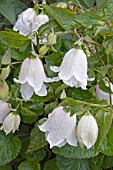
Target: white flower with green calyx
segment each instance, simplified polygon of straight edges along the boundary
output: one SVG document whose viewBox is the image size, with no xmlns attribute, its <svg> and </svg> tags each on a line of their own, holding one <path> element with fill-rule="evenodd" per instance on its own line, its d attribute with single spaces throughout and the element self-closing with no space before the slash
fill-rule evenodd
<svg viewBox="0 0 113 170">
<path fill-rule="evenodd" d="M 61 67 L 51 66 L 50 69 L 54 72 L 59 72 L 58 75 L 58 77 L 55 77 L 54 80 L 57 81 L 62 80 L 65 84 L 70 86 L 72 87 L 76 87 L 76 88 L 80 87 L 84 90 L 88 89 L 86 88 L 87 84 L 87 80 L 92 80 L 94 79 L 89 79 L 87 73 L 87 58 L 83 50 L 80 50 L 78 49 L 73 48 L 71 49 L 66 53 L 62 62 L 60 66 Z"/>
<path fill-rule="evenodd" d="M 4 131 L 6 134 L 6 135 L 12 132 L 14 133 L 15 131 L 19 129 L 20 122 L 21 120 L 19 115 L 15 113 L 12 113 L 8 114 L 3 123 L 3 124 L 0 129 Z"/>
<path fill-rule="evenodd" d="M 108 104 L 110 104 L 110 94 L 107 93 L 103 91 L 99 88 L 99 85 L 97 85 L 96 88 L 96 97 L 100 100 L 107 100 Z M 110 86 L 112 93 L 113 91 L 113 84 L 111 83 L 110 82 Z M 113 94 L 111 94 L 112 106 L 113 104 Z"/>
<path fill-rule="evenodd" d="M 27 58 L 23 61 L 19 75 L 19 79 L 18 81 L 15 77 L 14 80 L 16 83 L 20 83 L 21 84 L 21 88 L 20 90 L 21 94 L 25 101 L 29 100 L 32 96 L 34 92 L 39 96 L 46 96 L 47 94 L 46 86 L 45 86 L 44 82 L 52 82 L 54 81 L 50 78 L 47 78 L 45 73 L 44 70 L 41 60 L 37 57 L 35 58 Z"/>
<path fill-rule="evenodd" d="M 64 146 L 67 142 L 69 145 L 76 146 L 77 146 L 77 140 L 75 131 L 76 127 L 76 114 L 75 114 L 71 117 L 70 118 L 70 114 L 64 111 L 64 108 L 61 106 L 59 106 L 59 107 L 53 110 L 52 113 L 49 114 L 47 121 L 42 124 L 43 125 L 38 126 L 41 131 L 46 132 L 45 135 L 46 140 L 47 140 L 50 145 L 50 149 L 51 148 L 54 146 L 60 147 Z"/>
<path fill-rule="evenodd" d="M 11 105 L 2 100 L 0 100 L 0 123 L 3 123 L 4 121 L 4 120 L 9 113 L 11 108 L 10 106 Z"/>
<path fill-rule="evenodd" d="M 43 14 L 41 14 L 37 15 L 33 8 L 29 8 L 27 9 L 18 16 L 18 19 L 15 24 L 13 28 L 13 30 L 18 31 L 19 31 L 19 33 L 25 36 L 27 36 L 38 30 L 39 27 L 49 21 L 49 19 L 47 15 Z"/>
<path fill-rule="evenodd" d="M 98 136 L 98 126 L 95 119 L 92 115 L 88 114 L 90 115 L 85 115 L 81 117 L 80 121 L 78 122 L 77 131 L 77 137 L 79 142 L 81 146 L 81 147 L 86 146 L 88 150 L 89 149 L 96 143 Z"/>
</svg>

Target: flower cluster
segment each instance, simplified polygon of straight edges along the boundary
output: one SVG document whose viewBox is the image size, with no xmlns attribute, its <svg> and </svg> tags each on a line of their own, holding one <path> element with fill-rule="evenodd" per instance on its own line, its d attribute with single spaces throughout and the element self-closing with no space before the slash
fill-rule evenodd
<svg viewBox="0 0 113 170">
<path fill-rule="evenodd" d="M 3 131 L 7 134 L 6 135 L 10 133 L 10 132 L 14 132 L 13 133 L 17 130 L 18 130 L 20 123 L 20 116 L 17 114 L 11 112 L 10 114 L 11 109 L 10 105 L 7 103 L 1 100 L 0 101 L 0 123 L 3 124 L 0 129 L 3 130 L 5 130 Z"/>
<path fill-rule="evenodd" d="M 46 132 L 45 135 L 46 140 L 49 142 L 51 148 L 54 146 L 61 147 L 65 145 L 66 143 L 70 144 L 68 145 L 77 146 L 77 137 L 79 142 L 82 147 L 85 146 L 89 149 L 94 145 L 97 140 L 98 134 L 98 127 L 95 118 L 91 115 L 86 115 L 82 116 L 82 117 L 78 123 L 77 130 L 76 129 L 76 114 L 72 115 L 74 116 L 69 116 L 71 115 L 63 110 L 65 109 L 61 106 L 53 110 L 53 112 L 49 114 L 47 121 L 42 124 L 43 125 L 38 126 L 41 131 Z"/>
</svg>

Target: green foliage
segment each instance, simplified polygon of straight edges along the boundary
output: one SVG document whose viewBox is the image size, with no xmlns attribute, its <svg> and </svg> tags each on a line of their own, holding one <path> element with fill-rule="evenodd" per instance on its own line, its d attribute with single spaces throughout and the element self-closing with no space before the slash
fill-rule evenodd
<svg viewBox="0 0 113 170">
<path fill-rule="evenodd" d="M 60 25 L 64 30 L 70 30 L 74 28 L 76 23 L 74 20 L 75 18 L 75 14 L 72 12 L 66 9 L 59 8 L 54 6 L 46 6 L 44 7 L 47 12 L 51 14 Z"/>
<path fill-rule="evenodd" d="M 18 170 L 40 170 L 40 165 L 37 158 L 31 158 L 29 159 L 24 161 L 19 165 Z"/>
<path fill-rule="evenodd" d="M 56 170 L 59 170 L 59 168 L 58 168 L 56 163 L 56 159 L 54 157 L 54 159 L 47 161 L 44 166 L 44 170 L 54 170 L 52 169 Z"/>
<path fill-rule="evenodd" d="M 28 39 L 28 38 L 14 32 L 3 31 L 1 32 L 0 33 L 0 40 L 5 44 L 11 47 L 16 48 L 22 48 L 29 45 L 30 43 L 30 39 Z"/>
<path fill-rule="evenodd" d="M 7 0 L 3 1 L 5 0 L 0 0 L 0 5 L 1 9 L 0 7 L 0 12 L 11 24 L 15 24 L 17 17 L 22 11 L 26 9 L 26 6 L 21 1 L 17 0 Z"/>
<path fill-rule="evenodd" d="M 6 136 L 5 133 L 4 134 L 1 130 L 0 132 L 0 165 L 3 165 L 10 162 L 17 157 L 20 151 L 21 147 L 21 140 L 20 142 L 19 138 L 16 137 L 11 135 Z"/>
<path fill-rule="evenodd" d="M 112 107 L 113 89 L 109 87 L 109 83 L 113 83 L 113 39 L 112 41 L 113 33 L 113 4 L 112 0 L 83 0 L 71 1 L 63 0 L 67 5 L 67 8 L 57 7 L 58 2 L 61 6 L 62 4 L 60 0 L 56 1 L 46 1 L 47 5 L 39 3 L 38 0 L 29 1 L 25 0 L 25 4 L 19 0 L 0 0 L 0 12 L 2 16 L 1 18 L 0 31 L 0 82 L 5 81 L 8 85 L 9 89 L 9 93 L 5 101 L 11 105 L 11 109 L 10 112 L 17 112 L 21 118 L 21 123 L 18 130 L 13 134 L 4 135 L 6 134 L 0 130 L 0 170 L 9 170 L 13 169 L 24 170 L 94 170 L 113 168 L 113 125 L 112 120 L 113 116 Z M 46 76 L 53 79 L 61 74 L 58 72 L 53 72 L 50 68 L 50 66 L 60 66 L 63 60 L 64 56 L 71 48 L 80 49 L 85 52 L 87 59 L 87 66 L 88 77 L 91 78 L 96 78 L 92 81 L 88 78 L 87 82 L 87 90 L 83 90 L 81 84 L 86 82 L 79 81 L 79 75 L 73 72 L 75 79 L 70 79 L 72 85 L 70 86 L 64 83 L 65 81 L 60 80 L 52 83 L 44 81 L 47 91 L 47 96 L 39 96 L 34 93 L 28 101 L 24 101 L 22 94 L 22 85 L 14 83 L 13 79 L 18 77 L 23 61 L 27 58 L 34 59 L 35 57 L 39 57 L 43 65 Z M 72 116 L 76 113 L 76 127 L 81 117 L 85 114 L 91 113 L 96 120 L 99 131 L 96 143 L 88 150 L 85 146 L 81 147 L 77 141 L 77 146 L 73 146 L 70 144 L 66 144 L 61 147 L 54 147 L 50 150 L 50 144 L 46 141 L 48 136 L 48 131 L 46 134 L 39 129 L 38 125 L 42 124 L 49 117 L 51 112 L 59 106 L 63 106 L 65 107 L 64 111 L 68 112 Z M 19 14 L 27 8 L 33 8 L 33 3 L 37 15 L 44 13 L 49 17 L 49 21 L 37 29 L 37 31 L 33 32 L 32 21 L 32 14 L 28 15 L 23 18 L 20 25 L 24 23 L 27 29 L 31 28 L 31 34 L 24 36 L 12 30 L 13 26 L 17 19 Z M 33 69 L 33 65 L 29 72 L 31 73 L 22 84 L 26 83 L 30 84 L 28 88 L 32 88 L 31 78 L 36 78 L 36 75 L 32 75 Z M 56 44 L 54 44 L 43 42 L 43 38 L 48 41 L 48 37 L 50 34 L 56 36 Z M 104 100 L 98 100 L 95 87 L 99 85 L 100 89 L 104 92 L 103 96 L 99 96 Z M 44 55 L 40 55 L 40 52 L 43 47 L 48 47 Z M 64 89 L 67 97 L 61 99 L 60 96 Z M 34 36 L 37 40 L 37 44 L 34 44 Z M 40 72 L 40 66 L 36 68 Z M 1 107 L 0 109 L 0 119 L 1 119 Z M 74 88 L 72 84 L 76 84 Z M 42 77 L 42 74 L 37 76 Z M 13 121 L 9 123 L 12 125 Z M 76 134 L 76 128 L 75 129 L 75 136 Z M 50 2 L 53 5 L 49 5 Z M 24 72 L 22 76 L 24 77 Z M 0 120 L 3 125 L 3 122 Z M 28 65 L 29 70 L 29 62 Z"/>
<path fill-rule="evenodd" d="M 59 156 L 57 156 L 57 165 L 59 169 L 60 170 L 66 170 L 64 169 L 73 170 L 83 170 L 81 169 L 86 170 L 93 170 L 97 169 L 95 170 L 100 170 L 100 168 L 102 164 L 103 159 L 103 155 L 99 155 L 99 156 L 93 158 L 87 159 L 71 159 Z"/>
<path fill-rule="evenodd" d="M 30 144 L 28 148 L 29 151 L 33 151 L 39 149 L 47 144 L 47 142 L 45 140 L 45 134 L 41 131 L 39 130 L 38 126 L 37 126 L 33 128 L 31 132 L 30 140 Z"/>
</svg>

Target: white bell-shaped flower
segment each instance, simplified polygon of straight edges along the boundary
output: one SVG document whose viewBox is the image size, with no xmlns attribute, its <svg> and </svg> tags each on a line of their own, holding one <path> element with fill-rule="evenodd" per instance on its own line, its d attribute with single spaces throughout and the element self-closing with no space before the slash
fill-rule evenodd
<svg viewBox="0 0 113 170">
<path fill-rule="evenodd" d="M 46 132 L 45 136 L 46 138 L 46 139 L 50 145 L 50 149 L 51 148 L 54 146 L 61 147 L 65 145 L 66 143 L 70 144 L 68 145 L 77 146 L 77 140 L 75 132 L 76 124 L 76 115 L 73 115 L 71 118 L 69 113 L 67 113 L 64 111 L 62 106 L 60 106 L 52 111 L 52 113 L 50 113 L 46 122 L 39 126 L 39 129 L 44 132 Z"/>
<path fill-rule="evenodd" d="M 44 82 L 50 82 L 54 81 L 50 78 L 47 78 L 45 74 L 43 66 L 41 61 L 38 57 L 36 58 L 31 58 L 33 59 L 27 58 L 23 61 L 19 75 L 19 80 L 18 80 L 14 78 L 14 81 L 21 84 L 21 88 L 20 90 L 21 94 L 25 101 L 29 100 L 32 96 L 35 91 L 35 95 L 36 94 L 40 96 L 46 96 L 47 94 L 46 86 L 45 86 Z"/>
<path fill-rule="evenodd" d="M 0 123 L 3 123 L 4 120 L 10 111 L 10 105 L 2 100 L 0 100 Z"/>
<path fill-rule="evenodd" d="M 21 120 L 19 115 L 11 113 L 9 114 L 8 115 L 5 119 L 3 123 L 3 124 L 0 129 L 3 130 L 5 130 L 3 131 L 7 134 L 6 135 L 10 133 L 10 132 L 14 132 L 13 133 L 17 130 L 18 130 L 20 123 Z"/>
<path fill-rule="evenodd" d="M 25 36 L 29 36 L 27 35 L 34 33 L 32 32 L 37 31 L 38 28 L 42 25 L 49 21 L 49 19 L 47 15 L 41 14 L 37 15 L 35 11 L 31 8 L 28 8 L 28 9 L 21 13 L 18 17 L 18 19 L 15 24 L 13 28 L 13 30 L 18 31 L 19 31 L 19 33 Z"/>
<path fill-rule="evenodd" d="M 97 140 L 98 136 L 98 128 L 95 118 L 91 115 L 84 115 L 80 120 L 77 127 L 77 135 L 79 142 L 82 147 L 85 145 L 87 148 L 88 149 L 89 149 L 94 145 Z"/>
<path fill-rule="evenodd" d="M 101 90 L 97 84 L 96 89 L 96 97 L 100 100 L 104 100 L 102 99 L 107 100 L 108 104 L 110 104 L 110 94 L 107 93 Z M 110 82 L 112 93 L 113 91 L 113 84 L 111 83 Z M 113 94 L 111 95 L 112 103 L 113 105 Z"/>
<path fill-rule="evenodd" d="M 56 81 L 61 80 L 66 84 L 72 87 L 76 87 L 76 88 L 80 87 L 85 90 L 86 90 L 87 82 L 88 78 L 87 71 L 87 59 L 85 54 L 83 50 L 80 50 L 73 48 L 69 50 L 65 55 L 60 67 L 52 66 L 51 65 L 50 69 L 55 72 L 59 72 L 58 75 L 58 77 L 54 78 Z"/>
</svg>

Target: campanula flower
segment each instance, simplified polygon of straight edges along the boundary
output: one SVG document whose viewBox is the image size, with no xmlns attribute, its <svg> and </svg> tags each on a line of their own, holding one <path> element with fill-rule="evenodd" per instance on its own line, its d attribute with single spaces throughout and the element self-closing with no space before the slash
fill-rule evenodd
<svg viewBox="0 0 113 170">
<path fill-rule="evenodd" d="M 43 123 L 43 124 L 39 126 L 39 129 L 44 132 L 46 132 L 45 136 L 46 138 L 46 139 L 50 145 L 50 149 L 51 148 L 54 146 L 61 147 L 65 145 L 66 143 L 70 144 L 68 145 L 77 146 L 77 140 L 75 132 L 76 124 L 76 114 L 71 117 L 70 118 L 70 114 L 64 111 L 64 108 L 61 106 L 51 111 L 53 112 L 49 114 L 47 121 Z"/>
</svg>

